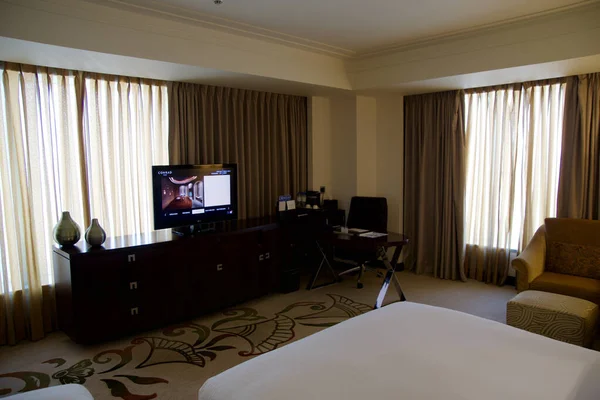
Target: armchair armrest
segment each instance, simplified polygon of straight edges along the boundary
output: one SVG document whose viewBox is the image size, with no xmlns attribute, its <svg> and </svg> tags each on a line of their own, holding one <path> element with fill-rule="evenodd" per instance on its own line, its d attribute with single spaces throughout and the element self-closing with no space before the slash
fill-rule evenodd
<svg viewBox="0 0 600 400">
<path fill-rule="evenodd" d="M 512 261 L 513 268 L 518 272 L 517 283 L 517 290 L 520 292 L 528 289 L 531 282 L 543 273 L 545 264 L 546 252 L 545 226 L 541 226 L 537 231 L 527 246 L 519 256 Z"/>
</svg>

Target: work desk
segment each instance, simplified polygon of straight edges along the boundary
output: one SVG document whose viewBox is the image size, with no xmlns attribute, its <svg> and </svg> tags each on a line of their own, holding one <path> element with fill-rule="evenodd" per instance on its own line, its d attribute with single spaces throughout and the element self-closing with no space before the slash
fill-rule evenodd
<svg viewBox="0 0 600 400">
<path fill-rule="evenodd" d="M 313 275 L 308 287 L 309 289 L 316 288 L 315 283 L 322 268 L 326 265 L 335 279 L 332 283 L 340 280 L 338 275 L 331 265 L 327 253 L 323 249 L 323 245 L 327 245 L 348 251 L 363 252 L 376 252 L 383 262 L 386 269 L 386 273 L 379 293 L 374 306 L 375 309 L 380 308 L 388 289 L 390 282 L 394 282 L 393 283 L 401 302 L 406 300 L 398 279 L 395 274 L 397 263 L 402 250 L 403 246 L 409 243 L 409 239 L 405 235 L 391 232 L 384 236 L 376 238 L 370 238 L 357 235 L 335 232 L 325 232 L 319 238 L 317 244 L 323 257 L 319 266 Z M 387 255 L 387 249 L 394 247 L 394 252 L 390 261 Z"/>
</svg>

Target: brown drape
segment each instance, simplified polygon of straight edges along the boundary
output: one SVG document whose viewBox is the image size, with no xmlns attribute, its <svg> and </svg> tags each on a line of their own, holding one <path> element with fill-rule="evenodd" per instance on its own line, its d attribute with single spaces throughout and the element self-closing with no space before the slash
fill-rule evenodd
<svg viewBox="0 0 600 400">
<path fill-rule="evenodd" d="M 238 163 L 238 175 L 239 219 L 273 215 L 278 196 L 284 194 L 295 195 L 298 191 L 306 190 L 308 177 L 307 154 L 308 149 L 307 128 L 307 99 L 302 97 L 237 89 L 175 82 L 169 86 L 169 159 L 172 164 Z"/>
<path fill-rule="evenodd" d="M 593 219 L 600 219 L 600 73 L 570 77 L 567 84 L 567 92 L 565 102 L 565 109 L 560 176 L 558 192 L 558 216 L 563 217 Z"/>
<path fill-rule="evenodd" d="M 405 200 L 404 214 L 405 230 L 411 241 L 406 254 L 407 267 L 419 273 L 429 274 L 445 279 L 466 280 L 463 267 L 464 237 L 465 142 L 464 121 L 464 97 L 461 92 L 452 91 L 406 97 L 404 105 L 405 125 L 405 162 L 404 166 L 405 180 L 404 196 Z"/>
<path fill-rule="evenodd" d="M 54 287 L 49 285 L 43 285 L 39 294 L 32 295 L 31 291 L 18 290 L 8 294 L 0 294 L 0 345 L 9 344 L 15 344 L 24 339 L 37 340 L 43 338 L 45 334 L 57 329 L 57 322 L 56 305 L 54 291 Z"/>
</svg>

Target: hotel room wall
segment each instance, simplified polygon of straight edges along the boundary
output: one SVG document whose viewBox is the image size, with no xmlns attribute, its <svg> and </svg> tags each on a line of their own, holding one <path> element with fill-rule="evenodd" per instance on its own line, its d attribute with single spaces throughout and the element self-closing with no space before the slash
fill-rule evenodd
<svg viewBox="0 0 600 400">
<path fill-rule="evenodd" d="M 232 86 L 236 81 L 236 75 L 230 73 L 245 74 L 280 79 L 301 83 L 335 88 L 350 89 L 349 81 L 346 75 L 344 61 L 339 58 L 268 41 L 243 36 L 204 27 L 191 16 L 189 20 L 145 12 L 135 9 L 120 8 L 81 0 L 21 0 L 17 2 L 0 2 L 0 36 L 34 42 L 104 53 L 206 68 L 205 74 L 216 76 L 229 73 Z M 123 73 L 119 65 L 100 65 L 82 55 L 81 60 L 57 60 L 62 65 L 47 65 L 57 67 L 116 74 Z M 167 72 L 162 77 L 147 76 L 145 69 L 129 70 L 128 75 L 179 81 L 178 77 L 169 77 Z M 23 63 L 33 63 L 30 59 L 8 60 Z"/>
<path fill-rule="evenodd" d="M 309 99 L 309 143 L 310 153 L 309 188 L 317 189 L 321 186 L 327 186 L 328 197 L 338 199 L 341 208 L 348 210 L 351 197 L 357 195 L 386 197 L 388 201 L 388 226 L 391 231 L 402 232 L 403 148 L 403 96 L 394 94 L 372 96 L 345 96 L 313 97 Z"/>
<path fill-rule="evenodd" d="M 330 104 L 331 112 L 331 177 L 333 186 L 331 191 L 332 197 L 338 199 L 340 207 L 348 211 L 349 209 L 351 197 L 357 195 L 357 118 L 356 95 L 340 95 L 338 96 L 332 96 Z"/>
<path fill-rule="evenodd" d="M 377 110 L 378 104 L 374 97 L 360 95 L 356 97 L 356 124 L 357 146 L 357 195 L 362 196 L 377 196 L 377 172 L 376 168 L 377 156 L 377 142 L 376 138 L 378 133 L 377 116 Z"/>
<path fill-rule="evenodd" d="M 332 198 L 333 184 L 331 173 L 332 165 L 332 146 L 331 98 L 327 97 L 314 96 L 308 98 L 308 142 L 309 154 L 308 189 L 317 190 L 322 186 L 326 186 L 326 194 L 327 198 Z"/>
<path fill-rule="evenodd" d="M 310 98 L 308 110 L 309 114 L 309 189 L 319 190 L 320 186 L 326 186 L 326 197 L 338 200 L 340 208 L 348 210 L 351 197 L 357 194 L 357 109 L 356 96 L 340 94 L 328 96 L 314 96 Z"/>
<path fill-rule="evenodd" d="M 403 232 L 403 164 L 404 160 L 403 101 L 403 96 L 392 94 L 376 95 L 376 114 L 377 130 L 376 145 L 376 180 L 377 196 L 386 197 L 388 202 L 388 230 L 396 232 Z"/>
</svg>

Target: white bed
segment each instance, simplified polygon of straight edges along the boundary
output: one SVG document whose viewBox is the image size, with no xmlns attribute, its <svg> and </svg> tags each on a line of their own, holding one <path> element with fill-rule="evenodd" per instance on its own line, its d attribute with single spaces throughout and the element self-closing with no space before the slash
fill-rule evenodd
<svg viewBox="0 0 600 400">
<path fill-rule="evenodd" d="M 600 353 L 516 329 L 503 324 L 451 310 L 407 302 L 390 305 L 354 318 L 271 352 L 245 362 L 209 379 L 199 391 L 199 400 L 255 400 L 338 399 L 353 400 L 408 399 L 473 399 L 482 400 L 531 399 L 556 400 L 600 400 Z"/>
</svg>

